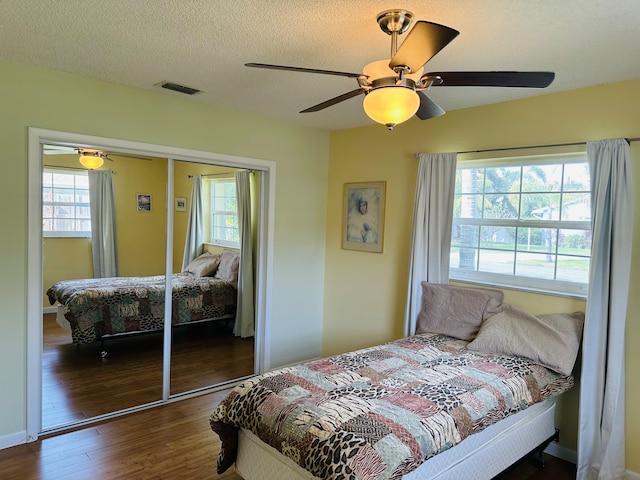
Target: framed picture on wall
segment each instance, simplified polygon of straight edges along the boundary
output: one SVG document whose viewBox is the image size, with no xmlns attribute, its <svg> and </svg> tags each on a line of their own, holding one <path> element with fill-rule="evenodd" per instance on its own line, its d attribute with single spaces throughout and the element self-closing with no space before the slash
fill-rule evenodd
<svg viewBox="0 0 640 480">
<path fill-rule="evenodd" d="M 186 211 L 187 200 L 186 197 L 176 197 L 175 200 L 175 210 L 178 211 Z"/>
<path fill-rule="evenodd" d="M 136 201 L 137 211 L 142 212 L 150 212 L 152 209 L 152 200 L 150 194 L 142 193 L 136 193 Z"/>
<path fill-rule="evenodd" d="M 384 221 L 386 182 L 371 182 L 369 183 L 348 183 L 344 184 L 342 245 L 343 249 L 380 253 L 383 251 Z"/>
</svg>

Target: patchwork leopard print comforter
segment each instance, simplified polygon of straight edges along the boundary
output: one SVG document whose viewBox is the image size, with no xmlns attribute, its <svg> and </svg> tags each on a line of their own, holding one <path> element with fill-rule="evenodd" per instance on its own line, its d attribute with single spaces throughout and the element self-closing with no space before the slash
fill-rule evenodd
<svg viewBox="0 0 640 480">
<path fill-rule="evenodd" d="M 218 461 L 218 472 L 222 473 L 236 460 L 238 427 L 247 429 L 320 479 L 367 480 L 397 479 L 416 468 L 427 459 L 457 444 L 469 436 L 500 420 L 550 396 L 564 392 L 573 386 L 573 378 L 560 375 L 523 358 L 473 352 L 466 349 L 467 342 L 436 334 L 420 334 L 383 345 L 277 370 L 248 380 L 233 389 L 210 416 L 210 426 L 222 439 L 222 448 Z"/>
<path fill-rule="evenodd" d="M 57 282 L 47 290 L 47 295 L 52 306 L 56 301 L 62 304 L 65 318 L 69 321 L 74 345 L 90 343 L 107 335 L 144 331 L 161 330 L 164 324 L 165 276 L 150 276 L 146 277 L 121 277 L 69 280 Z M 172 325 L 174 325 L 235 314 L 237 291 L 229 282 L 212 277 L 201 277 L 188 274 L 173 274 L 172 279 Z"/>
</svg>

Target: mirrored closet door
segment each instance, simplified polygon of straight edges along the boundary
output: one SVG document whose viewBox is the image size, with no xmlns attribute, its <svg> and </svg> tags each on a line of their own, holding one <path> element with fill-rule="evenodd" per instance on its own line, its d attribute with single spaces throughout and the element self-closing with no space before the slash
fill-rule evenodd
<svg viewBox="0 0 640 480">
<path fill-rule="evenodd" d="M 79 163 L 77 148 L 53 144 L 43 145 L 42 272 L 43 287 L 41 432 L 53 431 L 202 390 L 254 374 L 255 364 L 255 284 L 261 173 L 235 167 L 118 152 L 98 145 L 91 147 L 108 153 L 101 166 L 89 171 Z M 173 292 L 165 301 L 167 287 Z"/>
<path fill-rule="evenodd" d="M 167 159 L 148 157 L 131 158 L 114 154 L 98 169 L 90 172 L 79 163 L 77 154 L 73 149 L 51 146 L 43 146 L 43 283 L 44 297 L 42 368 L 42 431 L 161 400 L 163 379 L 163 296 L 154 293 L 164 274 L 166 243 L 166 197 Z M 157 327 L 153 335 L 124 335 L 129 332 L 152 329 Z M 132 282 L 132 278 L 149 279 L 143 284 Z M 95 199 L 90 209 L 90 197 Z"/>
<path fill-rule="evenodd" d="M 254 368 L 254 334 L 255 316 L 252 308 L 253 304 L 254 280 L 253 255 L 256 236 L 248 235 L 243 243 L 240 233 L 239 217 L 244 215 L 248 220 L 246 229 L 251 230 L 251 219 L 255 219 L 250 202 L 247 209 L 240 209 L 241 205 L 256 198 L 256 187 L 250 189 L 251 174 L 243 169 L 182 161 L 174 161 L 173 286 L 171 344 L 170 395 L 177 395 L 224 383 L 253 374 Z M 238 311 L 238 300 L 245 293 L 250 297 L 249 308 Z M 246 273 L 241 280 L 244 284 L 243 289 L 239 283 L 239 267 L 241 255 Z M 237 190 L 237 175 L 246 182 L 248 188 Z M 238 194 L 245 195 L 243 202 L 238 201 Z"/>
</svg>

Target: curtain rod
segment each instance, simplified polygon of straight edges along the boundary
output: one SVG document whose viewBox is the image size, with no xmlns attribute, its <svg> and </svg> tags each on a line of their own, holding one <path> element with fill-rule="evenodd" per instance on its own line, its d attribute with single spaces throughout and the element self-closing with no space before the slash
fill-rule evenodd
<svg viewBox="0 0 640 480">
<path fill-rule="evenodd" d="M 233 174 L 240 171 L 248 171 L 246 170 L 238 170 L 234 171 L 226 172 L 207 174 L 202 174 L 200 175 L 201 177 L 216 176 L 228 175 Z M 195 175 L 188 174 L 188 178 L 193 178 Z M 247 170 L 251 173 L 253 173 L 253 170 Z"/>
<path fill-rule="evenodd" d="M 518 150 L 540 148 L 560 147 L 569 146 L 575 146 L 584 145 L 588 142 L 572 142 L 568 143 L 549 144 L 541 145 L 536 145 L 524 146 L 510 147 L 490 149 L 484 149 L 456 152 L 457 154 L 480 153 L 494 152 L 514 150 Z M 640 137 L 635 137 L 633 138 L 624 138 L 629 143 L 639 141 Z M 419 154 L 415 153 L 413 156 L 417 158 Z"/>
<path fill-rule="evenodd" d="M 78 167 L 73 167 L 65 166 L 51 165 L 43 164 L 43 167 L 46 167 L 54 169 L 67 169 L 77 171 L 87 171 L 89 170 L 84 168 Z M 116 174 L 117 172 L 112 170 L 111 172 L 112 174 Z M 97 170 L 100 171 L 102 170 Z"/>
</svg>

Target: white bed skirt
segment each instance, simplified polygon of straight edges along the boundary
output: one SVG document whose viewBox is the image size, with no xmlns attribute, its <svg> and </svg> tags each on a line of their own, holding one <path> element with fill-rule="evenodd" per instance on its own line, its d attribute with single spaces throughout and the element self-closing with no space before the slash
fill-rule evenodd
<svg viewBox="0 0 640 480">
<path fill-rule="evenodd" d="M 71 327 L 69 321 L 65 318 L 64 313 L 64 306 L 60 304 L 58 304 L 57 309 L 56 319 L 56 323 L 64 330 L 69 333 L 71 333 Z"/>
<path fill-rule="evenodd" d="M 458 480 L 462 478 L 472 478 L 476 480 L 491 479 L 554 435 L 555 431 L 554 420 L 555 402 L 551 399 L 547 399 L 484 429 L 480 432 L 472 435 L 456 446 L 429 459 L 414 471 L 404 476 L 403 480 Z M 240 430 L 238 454 L 235 467 L 238 474 L 246 480 L 317 480 L 317 478 L 270 446 L 261 441 L 249 431 Z"/>
</svg>

